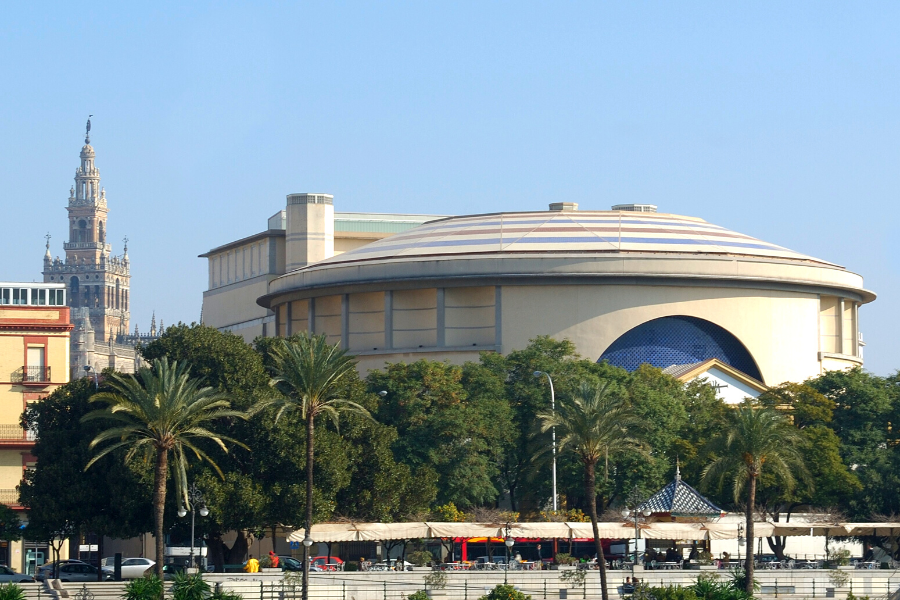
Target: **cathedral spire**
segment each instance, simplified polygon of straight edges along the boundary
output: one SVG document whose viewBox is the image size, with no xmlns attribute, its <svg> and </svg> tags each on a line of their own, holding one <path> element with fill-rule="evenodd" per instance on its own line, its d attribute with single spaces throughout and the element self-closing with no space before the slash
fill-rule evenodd
<svg viewBox="0 0 900 600">
<path fill-rule="evenodd" d="M 153 337 L 157 336 L 156 335 L 156 326 L 155 311 L 153 311 L 152 316 L 150 328 L 150 335 Z"/>
</svg>

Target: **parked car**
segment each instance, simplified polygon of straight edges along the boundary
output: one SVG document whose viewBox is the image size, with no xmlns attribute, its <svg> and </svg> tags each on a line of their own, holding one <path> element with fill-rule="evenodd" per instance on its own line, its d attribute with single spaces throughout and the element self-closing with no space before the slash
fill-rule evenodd
<svg viewBox="0 0 900 600">
<path fill-rule="evenodd" d="M 137 579 L 143 577 L 147 570 L 155 566 L 156 562 L 148 558 L 126 558 L 122 560 L 121 569 L 121 577 L 124 579 Z"/>
<path fill-rule="evenodd" d="M 47 562 L 36 568 L 35 579 L 38 581 L 43 581 L 46 579 L 52 579 L 54 574 L 55 568 L 57 564 L 61 567 L 67 564 L 87 564 L 83 561 L 74 559 L 63 559 L 63 560 Z"/>
<path fill-rule="evenodd" d="M 59 566 L 59 579 L 64 582 L 98 581 L 98 571 L 96 567 L 83 563 L 70 563 Z M 102 579 L 107 581 L 113 579 L 113 574 L 111 568 L 103 566 Z"/>
<path fill-rule="evenodd" d="M 320 571 L 327 571 L 344 570 L 344 561 L 336 556 L 317 556 L 310 558 L 310 564 L 311 570 Z"/>
<path fill-rule="evenodd" d="M 0 583 L 27 583 L 36 581 L 33 577 L 17 573 L 8 567 L 0 565 Z"/>
<path fill-rule="evenodd" d="M 298 572 L 303 570 L 302 560 L 299 560 L 290 556 L 279 556 L 279 565 L 283 571 L 298 571 Z"/>
</svg>

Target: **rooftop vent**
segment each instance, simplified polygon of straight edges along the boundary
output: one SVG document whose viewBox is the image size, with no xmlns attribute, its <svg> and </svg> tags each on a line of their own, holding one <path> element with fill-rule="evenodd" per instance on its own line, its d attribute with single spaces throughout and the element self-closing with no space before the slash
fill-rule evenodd
<svg viewBox="0 0 900 600">
<path fill-rule="evenodd" d="M 615 205 L 611 207 L 612 211 L 641 212 L 657 213 L 657 206 L 650 204 L 621 204 L 619 205 Z"/>
<path fill-rule="evenodd" d="M 557 202 L 549 204 L 549 211 L 558 211 L 569 212 L 578 210 L 578 204 L 573 202 Z"/>
</svg>

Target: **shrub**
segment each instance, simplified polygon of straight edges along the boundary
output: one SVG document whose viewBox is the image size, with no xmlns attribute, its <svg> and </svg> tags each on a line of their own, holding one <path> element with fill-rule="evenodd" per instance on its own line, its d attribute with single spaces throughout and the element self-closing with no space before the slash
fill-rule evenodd
<svg viewBox="0 0 900 600">
<path fill-rule="evenodd" d="M 479 600 L 531 600 L 532 597 L 517 590 L 512 586 L 508 585 L 498 585 L 486 595 L 479 598 Z"/>
<path fill-rule="evenodd" d="M 210 585 L 204 581 L 200 573 L 192 574 L 177 573 L 174 578 L 172 590 L 174 600 L 204 600 L 210 593 Z"/>
<path fill-rule="evenodd" d="M 575 588 L 583 586 L 585 581 L 586 571 L 581 569 L 563 572 L 560 576 L 560 580 L 566 583 L 568 587 Z"/>
<path fill-rule="evenodd" d="M 427 593 L 423 590 L 419 590 L 410 595 L 407 600 L 429 600 Z"/>
<path fill-rule="evenodd" d="M 0 585 L 0 600 L 25 600 L 26 596 L 23 589 L 15 583 L 10 583 L 5 585 Z"/>
<path fill-rule="evenodd" d="M 347 572 L 354 571 L 359 571 L 359 563 L 355 562 L 346 562 L 344 565 L 344 571 L 349 571 Z"/>
<path fill-rule="evenodd" d="M 125 587 L 125 591 L 124 600 L 159 600 L 163 594 L 163 581 L 155 575 L 148 575 L 128 582 Z"/>
<path fill-rule="evenodd" d="M 557 553 L 555 557 L 555 562 L 559 565 L 570 565 L 575 564 L 578 562 L 576 558 L 572 557 L 570 553 Z"/>
<path fill-rule="evenodd" d="M 272 560 L 270 556 L 266 555 L 260 557 L 258 562 L 260 568 L 272 568 Z"/>
<path fill-rule="evenodd" d="M 211 594 L 208 600 L 243 600 L 243 598 L 240 594 L 230 591 L 219 590 Z"/>
<path fill-rule="evenodd" d="M 436 589 L 445 589 L 447 585 L 447 575 L 442 571 L 433 571 L 424 577 L 424 582 L 428 588 L 429 587 Z"/>
<path fill-rule="evenodd" d="M 692 588 L 686 588 L 679 586 L 670 586 L 663 587 L 654 587 L 649 589 L 649 595 L 658 600 L 697 600 L 698 598 L 696 594 Z"/>
<path fill-rule="evenodd" d="M 420 551 L 411 552 L 407 557 L 408 561 L 414 565 L 420 567 L 425 566 L 435 560 L 432 553 L 427 551 Z"/>
</svg>

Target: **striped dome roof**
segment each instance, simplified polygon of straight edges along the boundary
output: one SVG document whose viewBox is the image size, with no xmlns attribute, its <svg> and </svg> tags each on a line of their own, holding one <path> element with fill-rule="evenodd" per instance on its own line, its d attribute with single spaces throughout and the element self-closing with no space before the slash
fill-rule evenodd
<svg viewBox="0 0 900 600">
<path fill-rule="evenodd" d="M 333 257 L 317 265 L 382 261 L 387 259 L 448 258 L 465 255 L 603 253 L 660 253 L 738 255 L 814 262 L 830 266 L 834 265 L 755 238 L 708 223 L 698 218 L 656 213 L 633 213 L 618 211 L 549 211 L 541 212 L 499 213 L 447 218 L 429 222 L 403 233 L 389 237 Z"/>
</svg>

